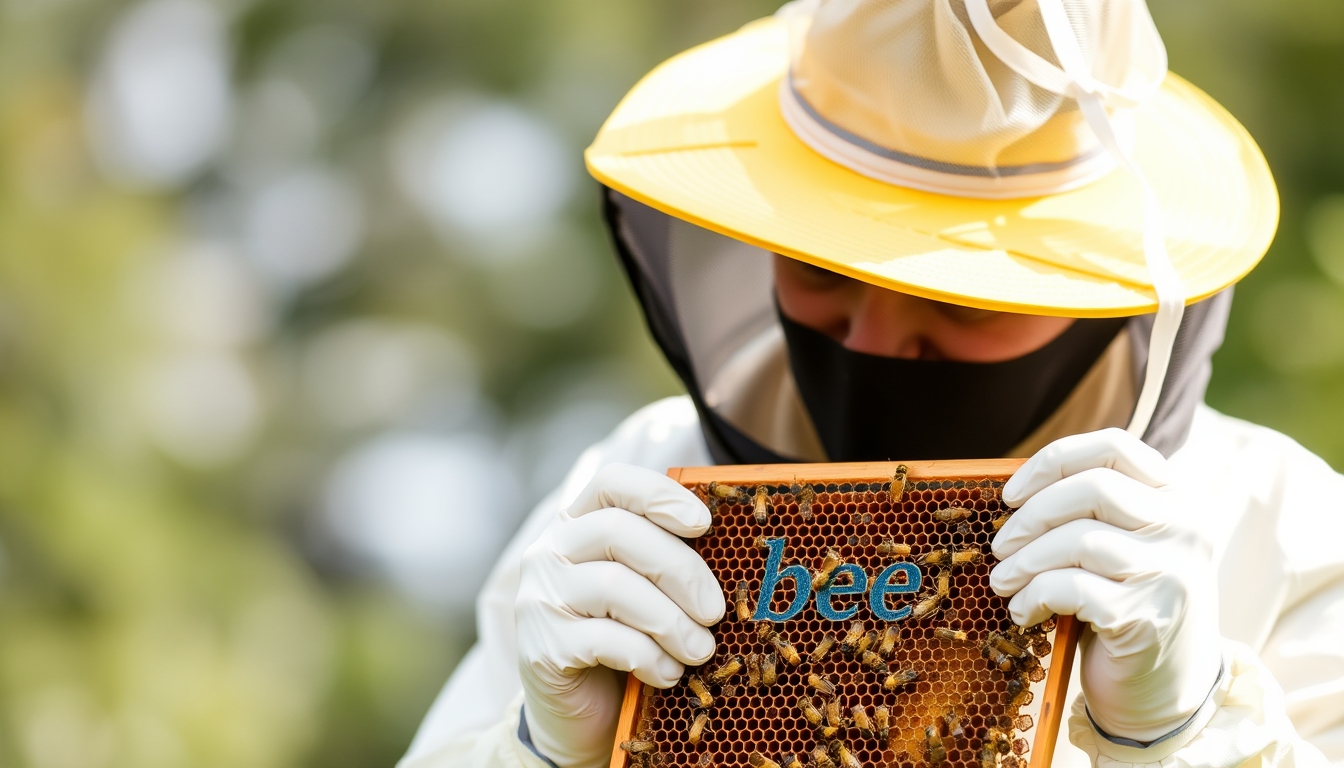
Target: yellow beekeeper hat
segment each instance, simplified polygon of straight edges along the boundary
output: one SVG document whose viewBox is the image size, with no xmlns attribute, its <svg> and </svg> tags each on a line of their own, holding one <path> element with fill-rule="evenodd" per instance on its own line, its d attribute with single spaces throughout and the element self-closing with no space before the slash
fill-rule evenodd
<svg viewBox="0 0 1344 768">
<path fill-rule="evenodd" d="M 795 3 L 730 35 L 679 54 L 642 79 L 612 113 L 585 154 L 588 169 L 600 182 L 645 204 L 722 234 L 880 286 L 940 301 L 1002 311 L 1080 317 L 1125 316 L 1158 311 L 1158 266 L 1168 257 L 1178 279 L 1166 281 L 1177 311 L 1234 283 L 1254 267 L 1270 244 L 1279 216 L 1276 190 L 1265 159 L 1245 129 L 1210 97 L 1168 71 L 1165 50 L 1142 0 L 833 0 Z"/>
</svg>

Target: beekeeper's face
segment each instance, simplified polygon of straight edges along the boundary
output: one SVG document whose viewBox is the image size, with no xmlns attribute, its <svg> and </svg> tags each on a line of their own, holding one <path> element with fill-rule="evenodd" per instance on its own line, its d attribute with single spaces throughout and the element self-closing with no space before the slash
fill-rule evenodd
<svg viewBox="0 0 1344 768">
<path fill-rule="evenodd" d="M 1043 347 L 1064 332 L 1074 320 L 1066 318 L 1025 315 L 974 309 L 920 298 L 867 284 L 793 259 L 776 255 L 774 261 L 776 291 L 781 312 L 796 322 L 830 336 L 852 351 L 886 357 L 948 360 L 966 362 L 997 362 L 1020 357 Z"/>
</svg>

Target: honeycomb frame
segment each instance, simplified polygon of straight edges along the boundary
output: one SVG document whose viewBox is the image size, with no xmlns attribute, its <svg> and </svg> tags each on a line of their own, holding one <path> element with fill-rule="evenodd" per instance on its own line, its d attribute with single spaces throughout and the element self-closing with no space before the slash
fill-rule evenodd
<svg viewBox="0 0 1344 768">
<path fill-rule="evenodd" d="M 830 742 L 806 723 L 795 701 L 807 695 L 822 709 L 828 699 L 806 682 L 815 673 L 835 684 L 843 715 L 860 705 L 871 719 L 878 703 L 889 707 L 892 734 L 887 744 L 863 736 L 852 722 L 839 735 L 863 767 L 932 768 L 923 728 L 935 725 L 948 753 L 940 768 L 981 768 L 978 754 L 992 727 L 1006 731 L 1011 748 L 995 759 L 997 768 L 1048 768 L 1056 741 L 1080 626 L 1071 616 L 1055 617 L 1039 657 L 1032 653 L 1033 678 L 1026 701 L 1010 701 L 1008 681 L 1027 672 L 1002 673 L 982 649 L 992 632 L 1014 632 L 1005 601 L 988 588 L 994 520 L 1010 513 L 998 491 L 1023 460 L 1000 460 L 720 466 L 670 469 L 668 475 L 695 492 L 714 510 L 714 527 L 692 543 L 721 584 L 726 604 L 725 618 L 712 628 L 717 645 L 715 657 L 699 668 L 689 668 L 677 686 L 662 692 L 628 676 L 610 768 L 745 766 L 754 751 L 780 764 L 783 754 L 797 754 L 804 768 L 816 768 L 811 749 Z M 757 548 L 757 536 L 787 540 L 782 567 L 797 563 L 814 575 L 830 546 L 866 573 L 870 587 L 885 567 L 900 561 L 916 563 L 924 585 L 917 593 L 886 595 L 884 607 L 911 606 L 935 592 L 939 573 L 948 574 L 949 594 L 929 616 L 884 623 L 874 616 L 870 593 L 831 597 L 831 605 L 859 608 L 852 619 L 836 622 L 821 617 L 815 592 L 797 615 L 780 623 L 737 619 L 734 590 L 739 580 L 748 583 L 750 610 L 755 614 L 768 552 Z M 745 669 L 725 685 L 710 684 L 714 705 L 702 710 L 686 688 L 692 673 L 703 677 L 730 658 L 775 650 L 757 636 L 757 623 L 769 623 L 802 657 L 797 667 L 777 659 L 778 681 L 771 687 L 749 685 Z M 855 618 L 880 634 L 890 623 L 901 627 L 901 641 L 889 660 L 890 669 L 916 669 L 923 678 L 895 691 L 883 690 L 878 674 L 840 651 L 840 643 Z M 963 550 L 978 549 L 978 561 L 955 567 L 919 564 L 933 550 Z M 770 609 L 784 614 L 796 595 L 796 583 L 786 578 L 774 589 Z M 711 715 L 703 736 L 696 746 L 686 742 L 687 727 L 699 711 Z M 754 493 L 765 485 L 770 508 L 766 525 L 758 525 L 753 515 Z M 634 757 L 620 746 L 633 738 L 656 742 L 656 754 Z M 898 505 L 890 503 L 890 482 L 899 465 L 907 468 L 905 488 Z M 743 497 L 725 502 L 709 496 L 711 482 L 743 489 Z M 820 664 L 808 657 L 824 633 L 835 637 L 836 646 Z M 906 557 L 879 554 L 876 547 L 887 538 L 912 546 Z M 957 505 L 971 512 L 964 521 L 942 522 L 933 513 Z M 804 520 L 797 495 L 804 484 L 814 488 L 810 519 Z M 965 735 L 955 739 L 942 714 L 957 713 Z M 934 636 L 939 627 L 967 632 L 964 643 Z"/>
</svg>

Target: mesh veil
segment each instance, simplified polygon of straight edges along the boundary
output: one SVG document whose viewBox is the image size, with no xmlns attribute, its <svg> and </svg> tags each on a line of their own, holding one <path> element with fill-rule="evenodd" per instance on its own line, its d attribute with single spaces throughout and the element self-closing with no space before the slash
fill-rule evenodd
<svg viewBox="0 0 1344 768">
<path fill-rule="evenodd" d="M 794 446 L 735 417 L 729 402 L 720 392 L 752 351 L 782 342 L 783 335 L 773 304 L 772 254 L 667 215 L 609 189 L 603 189 L 604 216 L 621 261 L 640 302 L 651 333 L 695 403 L 708 447 L 718 463 L 765 463 L 798 460 Z M 1222 342 L 1233 291 L 1229 289 L 1187 308 L 1180 325 L 1171 362 L 1154 415 L 1142 438 L 1168 457 L 1185 442 L 1197 404 L 1202 402 L 1211 371 L 1211 358 Z M 1143 377 L 1153 314 L 1128 320 L 1137 388 Z M 766 375 L 779 377 L 778 392 L 796 392 L 787 365 L 780 368 L 765 368 Z"/>
</svg>

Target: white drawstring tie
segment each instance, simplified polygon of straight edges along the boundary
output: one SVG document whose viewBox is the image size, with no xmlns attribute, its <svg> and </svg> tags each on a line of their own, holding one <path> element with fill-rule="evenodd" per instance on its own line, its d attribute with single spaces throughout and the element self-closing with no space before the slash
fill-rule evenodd
<svg viewBox="0 0 1344 768">
<path fill-rule="evenodd" d="M 1185 307 L 1186 292 L 1182 280 L 1171 263 L 1166 247 L 1160 203 L 1150 184 L 1117 135 L 1106 106 L 1134 107 L 1157 91 L 1164 75 L 1134 88 L 1118 88 L 1103 83 L 1091 76 L 1060 0 L 1037 0 L 1052 48 L 1062 68 L 1049 63 L 1003 31 L 996 22 L 985 0 L 964 0 L 971 24 L 988 49 L 1008 67 L 1043 90 L 1076 99 L 1083 117 L 1107 152 L 1141 184 L 1144 200 L 1143 245 L 1146 265 L 1158 300 L 1158 309 L 1151 333 L 1148 360 L 1143 386 L 1127 431 L 1141 439 L 1146 432 L 1158 403 Z M 1159 71 L 1165 73 L 1165 60 Z"/>
</svg>

